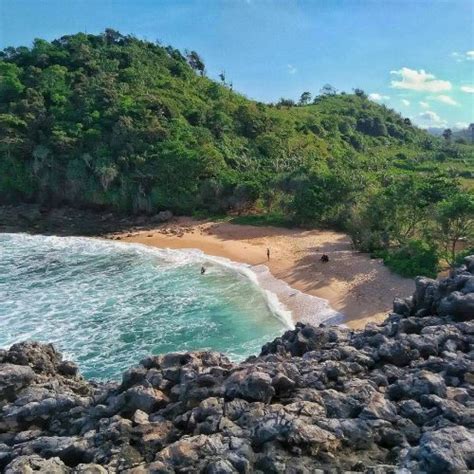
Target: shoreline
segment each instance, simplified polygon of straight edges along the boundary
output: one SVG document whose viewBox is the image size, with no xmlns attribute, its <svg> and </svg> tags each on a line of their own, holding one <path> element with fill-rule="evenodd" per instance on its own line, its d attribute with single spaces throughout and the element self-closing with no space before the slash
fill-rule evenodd
<svg viewBox="0 0 474 474">
<path fill-rule="evenodd" d="M 292 287 L 285 281 L 275 277 L 265 264 L 253 265 L 234 261 L 224 257 L 215 256 L 204 253 L 201 249 L 197 249 L 203 253 L 203 262 L 208 261 L 231 268 L 235 271 L 244 274 L 263 292 L 268 307 L 282 323 L 290 329 L 294 329 L 296 322 L 301 322 L 317 326 L 322 323 L 329 324 L 344 324 L 345 320 L 342 314 L 331 308 L 327 300 L 316 296 L 304 293 Z M 173 249 L 177 250 L 196 250 L 196 249 Z"/>
<path fill-rule="evenodd" d="M 234 262 L 248 264 L 256 274 L 266 265 L 274 281 L 270 285 L 278 288 L 269 288 L 292 313 L 294 322 L 312 322 L 317 325 L 322 321 L 315 317 L 314 306 L 321 305 L 319 309 L 324 308 L 324 299 L 333 311 L 344 315 L 343 323 L 353 329 L 363 328 L 368 322 L 381 322 L 392 309 L 393 298 L 413 293 L 414 281 L 394 274 L 387 269 L 379 259 L 372 259 L 367 255 L 353 250 L 348 236 L 342 233 L 326 230 L 306 230 L 259 226 L 241 225 L 188 218 L 180 218 L 142 231 L 109 233 L 104 238 L 148 245 L 153 247 L 175 249 L 199 249 L 207 255 L 226 258 Z M 330 262 L 322 263 L 319 259 L 323 252 L 329 256 Z M 271 252 L 270 261 L 266 256 L 267 247 Z M 293 301 L 293 293 L 302 295 Z M 275 281 L 281 281 L 281 287 Z"/>
</svg>

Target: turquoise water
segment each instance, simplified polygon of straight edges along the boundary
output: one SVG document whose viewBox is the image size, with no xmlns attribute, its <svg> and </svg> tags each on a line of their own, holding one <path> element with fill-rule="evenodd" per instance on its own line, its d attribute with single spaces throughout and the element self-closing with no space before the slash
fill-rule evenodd
<svg viewBox="0 0 474 474">
<path fill-rule="evenodd" d="M 122 371 L 135 364 L 145 355 L 179 351 L 210 349 L 226 353 L 231 359 L 238 360 L 258 352 L 263 344 L 281 334 L 288 327 L 278 317 L 278 310 L 253 280 L 248 268 L 207 256 L 196 250 L 175 250 L 153 249 L 144 246 L 76 237 L 32 236 L 23 234 L 0 234 L 0 347 L 8 347 L 13 343 L 28 339 L 52 343 L 69 358 L 77 362 L 86 378 L 118 379 Z M 202 264 L 208 269 L 205 275 L 199 275 Z"/>
</svg>

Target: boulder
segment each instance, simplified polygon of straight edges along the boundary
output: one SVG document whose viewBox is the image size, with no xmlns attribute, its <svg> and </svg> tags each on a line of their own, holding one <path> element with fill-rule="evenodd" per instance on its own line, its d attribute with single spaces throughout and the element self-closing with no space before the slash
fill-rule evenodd
<svg viewBox="0 0 474 474">
<path fill-rule="evenodd" d="M 5 363 L 0 365 L 0 399 L 12 400 L 17 392 L 21 389 L 29 385 L 35 378 L 35 374 L 31 367 L 13 364 Z"/>
<path fill-rule="evenodd" d="M 173 217 L 173 213 L 168 210 L 164 210 L 166 211 L 161 211 L 156 214 L 152 219 L 153 222 L 162 223 L 170 221 Z"/>
<path fill-rule="evenodd" d="M 47 459 L 45 459 L 37 455 L 29 455 L 27 456 L 19 456 L 6 466 L 4 473 L 7 474 L 31 474 L 35 473 L 42 474 L 66 474 L 72 472 L 58 457 L 54 457 Z"/>
<path fill-rule="evenodd" d="M 169 399 L 162 391 L 150 387 L 138 386 L 133 386 L 124 393 L 125 403 L 124 411 L 125 411 L 134 413 L 137 409 L 149 414 L 166 405 Z"/>
<path fill-rule="evenodd" d="M 474 370 L 473 366 L 474 320 L 470 313 L 473 257 L 468 264 L 440 281 L 419 278 L 413 299 L 394 301 L 394 312 L 380 325 L 370 324 L 363 330 L 326 326 L 316 327 L 300 323 L 262 348 L 261 353 L 238 364 L 215 352 L 174 353 L 147 357 L 123 374 L 122 384 L 89 382 L 81 377 L 75 364 L 67 361 L 50 345 L 28 342 L 16 344 L 8 350 L 0 350 L 0 470 L 7 472 L 55 472 L 100 474 L 104 472 L 127 472 L 131 474 L 187 472 L 219 473 L 282 472 L 320 473 L 325 472 L 465 472 L 474 469 L 473 442 Z"/>
<path fill-rule="evenodd" d="M 423 434 L 420 440 L 416 456 L 420 463 L 420 468 L 426 472 L 437 474 L 464 472 L 474 469 L 474 434 L 464 427 L 457 427 L 449 426 L 436 431 L 429 431 Z"/>
<path fill-rule="evenodd" d="M 269 402 L 275 394 L 275 390 L 272 384 L 272 379 L 267 373 L 256 371 L 238 371 L 230 376 L 225 383 L 225 396 L 230 399 L 235 398 L 242 398 L 246 400 Z"/>
<path fill-rule="evenodd" d="M 62 356 L 55 350 L 54 346 L 50 344 L 46 345 L 31 341 L 27 341 L 12 345 L 9 350 L 5 361 L 17 365 L 28 366 L 32 368 L 36 373 L 50 375 L 56 374 L 58 365 L 62 362 Z"/>
<path fill-rule="evenodd" d="M 441 316 L 450 316 L 459 321 L 465 321 L 474 319 L 474 293 L 466 293 L 455 291 L 448 296 L 442 299 L 437 310 Z"/>
<path fill-rule="evenodd" d="M 371 398 L 368 404 L 363 409 L 359 416 L 366 419 L 379 419 L 388 421 L 392 422 L 397 419 L 397 410 L 395 405 L 385 398 L 383 393 L 376 392 Z"/>
<path fill-rule="evenodd" d="M 108 472 L 105 468 L 98 464 L 85 464 L 81 463 L 74 468 L 72 470 L 72 474 L 107 474 Z"/>
<path fill-rule="evenodd" d="M 393 302 L 393 309 L 394 313 L 401 315 L 406 317 L 410 315 L 413 307 L 413 302 L 411 298 L 395 298 Z"/>
</svg>

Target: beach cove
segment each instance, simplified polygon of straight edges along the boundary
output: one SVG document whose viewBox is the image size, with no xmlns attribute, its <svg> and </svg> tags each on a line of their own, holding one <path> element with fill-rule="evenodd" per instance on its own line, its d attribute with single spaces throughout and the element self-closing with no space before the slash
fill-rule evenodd
<svg viewBox="0 0 474 474">
<path fill-rule="evenodd" d="M 271 284 L 271 290 L 292 312 L 294 322 L 311 322 L 311 299 L 301 298 L 293 299 L 292 294 L 310 295 L 327 301 L 330 307 L 344 316 L 343 322 L 352 328 L 363 328 L 368 322 L 381 322 L 392 307 L 393 299 L 411 293 L 414 288 L 413 280 L 394 275 L 379 259 L 371 259 L 368 255 L 353 250 L 349 237 L 343 233 L 327 230 L 308 230 L 263 226 L 238 225 L 227 222 L 215 222 L 182 217 L 146 230 L 108 234 L 108 238 L 161 248 L 178 249 L 199 249 L 208 255 L 226 258 L 233 261 L 250 265 L 257 274 L 267 266 L 274 278 L 285 283 L 281 285 Z M 327 254 L 330 260 L 327 264 L 320 261 L 321 254 Z M 271 253 L 269 261 L 266 255 L 267 247 Z M 297 291 L 290 292 L 289 287 Z M 319 300 L 313 299 L 314 304 Z"/>
</svg>

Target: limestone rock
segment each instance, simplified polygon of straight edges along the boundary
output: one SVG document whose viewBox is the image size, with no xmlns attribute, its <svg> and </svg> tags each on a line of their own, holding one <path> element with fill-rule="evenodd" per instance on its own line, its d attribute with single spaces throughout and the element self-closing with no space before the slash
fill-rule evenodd
<svg viewBox="0 0 474 474">
<path fill-rule="evenodd" d="M 260 354 L 238 364 L 232 363 L 224 355 L 209 351 L 148 356 L 124 373 L 121 384 L 88 382 L 81 377 L 75 364 L 64 360 L 54 347 L 30 341 L 14 345 L 8 350 L 0 350 L 0 470 L 8 473 L 97 474 L 108 472 L 127 472 L 131 474 L 189 472 L 217 473 L 292 472 L 308 473 L 365 471 L 369 473 L 396 472 L 456 473 L 474 470 L 474 366 L 473 362 L 474 316 L 472 309 L 474 261 L 474 256 L 446 279 L 438 281 L 418 277 L 414 298 L 394 301 L 394 311 L 381 325 L 371 324 L 359 332 L 340 327 L 317 327 L 301 324 L 264 346 Z"/>
</svg>

